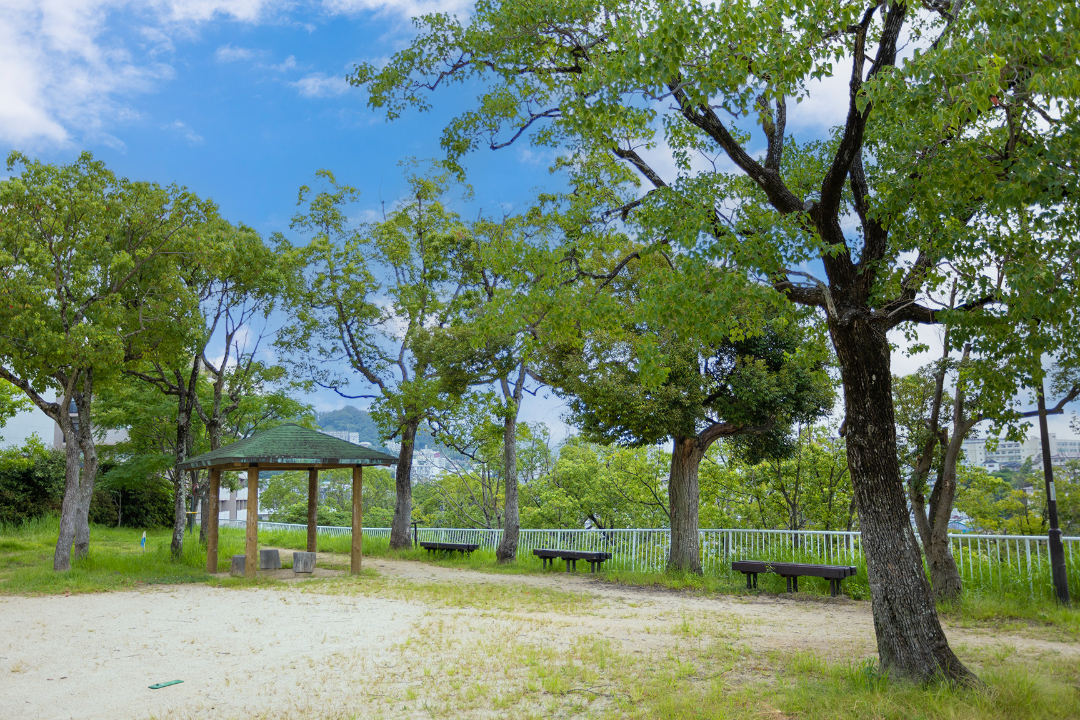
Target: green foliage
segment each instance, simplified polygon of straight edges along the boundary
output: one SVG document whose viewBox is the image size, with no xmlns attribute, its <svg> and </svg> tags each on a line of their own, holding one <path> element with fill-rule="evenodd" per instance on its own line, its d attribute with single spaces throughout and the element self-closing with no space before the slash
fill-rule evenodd
<svg viewBox="0 0 1080 720">
<path fill-rule="evenodd" d="M 452 185 L 446 174 L 422 174 L 412 165 L 407 170 L 410 196 L 380 222 L 355 226 L 345 213 L 360 194 L 352 187 L 338 183 L 331 171 L 319 171 L 320 190 L 302 186 L 298 204 L 307 208 L 294 216 L 291 227 L 309 237 L 305 246 L 293 248 L 283 236 L 278 236 L 280 250 L 293 254 L 306 269 L 301 285 L 293 290 L 291 302 L 294 323 L 282 332 L 277 345 L 290 355 L 292 363 L 318 383 L 348 396 L 351 381 L 373 388 L 371 413 L 387 439 L 399 433 L 405 424 L 419 422 L 447 402 L 425 347 L 433 329 L 446 321 L 451 266 L 468 245 L 465 225 L 443 202 Z M 343 363 L 351 371 L 345 375 L 332 369 Z"/>
<path fill-rule="evenodd" d="M 14 152 L 8 159 L 9 170 L 20 164 L 22 172 L 0 183 L 0 205 L 6 208 L 4 225 L 0 226 L 0 282 L 6 301 L 0 309 L 0 321 L 7 330 L 0 351 L 6 379 L 25 383 L 39 394 L 49 388 L 70 394 L 75 380 L 84 369 L 95 368 L 98 380 L 118 371 L 126 358 L 160 352 L 181 339 L 171 321 L 177 309 L 194 311 L 172 264 L 179 251 L 197 246 L 206 223 L 215 217 L 215 207 L 182 188 L 120 179 L 85 152 L 72 165 L 49 166 Z"/>
<path fill-rule="evenodd" d="M 589 525 L 600 528 L 666 527 L 669 522 L 666 485 L 670 459 L 667 453 L 655 447 L 624 448 L 590 443 L 579 437 L 572 437 L 560 448 L 558 457 L 550 473 L 523 485 L 521 492 L 521 526 L 532 528 L 580 528 Z"/>
<path fill-rule="evenodd" d="M 260 490 L 260 505 L 269 512 L 271 522 L 307 523 L 308 473 L 296 471 L 288 471 L 272 474 Z M 352 484 L 351 471 L 347 469 L 332 469 L 319 471 L 319 498 L 317 508 L 317 524 L 349 527 L 352 521 Z M 366 527 L 388 527 L 392 518 L 394 506 L 393 479 L 387 468 L 369 467 L 363 471 L 363 520 Z"/>
<path fill-rule="evenodd" d="M 758 463 L 746 462 L 725 443 L 707 454 L 701 470 L 701 522 L 703 527 L 809 530 L 858 530 L 858 524 L 844 441 L 832 436 L 828 426 L 803 425 L 798 428 L 791 451 L 785 457 L 771 458 Z"/>
<path fill-rule="evenodd" d="M 471 437 L 465 442 L 471 447 L 471 457 L 452 462 L 447 471 L 418 485 L 415 489 L 416 497 L 415 519 L 424 527 L 469 527 L 504 528 L 506 481 L 502 426 L 481 413 L 478 421 L 468 431 Z M 552 461 L 547 428 L 542 424 L 518 423 L 516 428 L 517 481 L 526 488 L 538 487 L 545 482 L 551 470 Z"/>
<path fill-rule="evenodd" d="M 989 474 L 984 468 L 971 466 L 959 466 L 958 471 L 958 490 L 956 507 L 971 518 L 974 530 L 990 534 L 1045 534 L 1044 512 L 1045 502 L 1040 506 L 1036 499 L 1036 489 L 1030 485 L 1022 484 L 1018 488 L 1002 477 Z M 1045 491 L 1041 494 L 1045 501 Z"/>
<path fill-rule="evenodd" d="M 47 449 L 35 435 L 30 438 L 22 448 L 6 448 L 0 451 L 0 523 L 17 524 L 59 512 L 65 481 L 65 457 L 60 451 Z"/>
</svg>

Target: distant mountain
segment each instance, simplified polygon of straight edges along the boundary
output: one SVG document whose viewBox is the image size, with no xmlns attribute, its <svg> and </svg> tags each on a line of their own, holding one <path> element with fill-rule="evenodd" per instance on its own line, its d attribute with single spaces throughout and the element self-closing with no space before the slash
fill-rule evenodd
<svg viewBox="0 0 1080 720">
<path fill-rule="evenodd" d="M 378 427 L 367 412 L 358 409 L 350 405 L 340 409 L 328 412 L 316 413 L 316 421 L 323 430 L 358 432 L 362 441 L 382 444 L 379 440 L 380 432 Z"/>
<path fill-rule="evenodd" d="M 316 413 L 316 422 L 321 429 L 329 431 L 345 431 L 358 433 L 360 442 L 370 442 L 374 448 L 385 450 L 385 446 L 381 438 L 381 432 L 378 426 L 366 411 L 348 405 L 338 410 Z M 426 427 L 421 426 L 417 432 L 416 448 L 429 447 L 445 451 L 446 449 L 434 439 Z"/>
</svg>

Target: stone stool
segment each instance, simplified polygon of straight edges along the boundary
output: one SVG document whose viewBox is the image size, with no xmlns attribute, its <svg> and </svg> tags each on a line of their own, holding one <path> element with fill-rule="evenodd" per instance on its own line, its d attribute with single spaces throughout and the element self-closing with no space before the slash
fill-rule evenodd
<svg viewBox="0 0 1080 720">
<path fill-rule="evenodd" d="M 270 570 L 281 569 L 280 555 L 278 549 L 259 549 L 259 555 L 260 561 L 259 566 L 260 570 Z"/>
<path fill-rule="evenodd" d="M 230 575 L 234 576 L 243 577 L 245 574 L 245 564 L 246 556 L 242 554 L 238 555 L 233 555 L 231 558 L 231 562 Z"/>
<path fill-rule="evenodd" d="M 293 552 L 293 569 L 294 573 L 313 573 L 316 562 L 316 553 L 312 552 Z"/>
</svg>

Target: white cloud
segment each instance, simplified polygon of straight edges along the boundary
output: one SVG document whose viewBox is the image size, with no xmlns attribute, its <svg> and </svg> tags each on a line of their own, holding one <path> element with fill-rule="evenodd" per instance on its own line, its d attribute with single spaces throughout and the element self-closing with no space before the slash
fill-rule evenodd
<svg viewBox="0 0 1080 720">
<path fill-rule="evenodd" d="M 349 91 L 350 87 L 343 76 L 330 76 L 320 73 L 310 73 L 297 81 L 288 83 L 291 87 L 295 87 L 302 96 L 312 98 L 323 98 L 341 95 Z"/>
<path fill-rule="evenodd" d="M 278 72 L 285 72 L 297 68 L 297 62 L 295 56 L 289 55 L 281 64 L 266 66 L 271 70 Z"/>
<path fill-rule="evenodd" d="M 241 47 L 235 47 L 230 44 L 219 46 L 215 53 L 215 57 L 218 62 L 226 62 L 249 61 L 261 55 L 261 51 L 253 49 Z"/>
<path fill-rule="evenodd" d="M 415 17 L 421 15 L 433 13 L 444 13 L 464 15 L 474 6 L 473 0 L 324 0 L 322 4 L 325 10 L 333 14 L 356 14 L 366 12 L 373 12 L 385 14 L 398 14 L 408 17 Z"/>
<path fill-rule="evenodd" d="M 131 95 L 152 91 L 174 75 L 173 67 L 156 59 L 158 55 L 172 53 L 172 36 L 192 34 L 197 24 L 221 17 L 246 22 L 259 22 L 272 4 L 263 0 L 0 0 L 0 95 L 0 142 L 29 149 L 45 145 L 63 145 L 87 139 L 108 142 L 105 125 L 135 115 L 126 102 Z M 137 29 L 146 45 L 130 48 L 107 26 L 111 13 L 135 12 L 143 26 Z M 143 53 L 143 58 L 133 54 L 133 50 Z"/>
<path fill-rule="evenodd" d="M 180 120 L 177 120 L 173 122 L 162 126 L 162 129 L 174 131 L 183 136 L 188 143 L 193 146 L 203 143 L 203 137 L 195 132 L 192 128 Z"/>
<path fill-rule="evenodd" d="M 788 101 L 788 127 L 817 131 L 844 124 L 849 106 L 850 88 L 851 58 L 844 57 L 833 65 L 831 76 L 808 82 L 806 86 L 806 94 L 798 104 L 792 97 Z"/>
</svg>

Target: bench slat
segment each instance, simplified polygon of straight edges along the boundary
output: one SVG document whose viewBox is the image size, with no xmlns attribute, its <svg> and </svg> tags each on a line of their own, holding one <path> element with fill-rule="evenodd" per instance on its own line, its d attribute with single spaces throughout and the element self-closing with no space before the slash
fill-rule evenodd
<svg viewBox="0 0 1080 720">
<path fill-rule="evenodd" d="M 596 561 L 605 560 L 610 560 L 612 556 L 611 552 L 593 551 L 582 551 L 551 549 L 534 549 L 533 554 L 538 557 L 545 558 L 571 559 Z"/>
<path fill-rule="evenodd" d="M 480 544 L 444 542 L 419 542 L 420 547 L 429 550 L 450 550 L 467 552 L 471 552 L 477 550 Z"/>
</svg>

